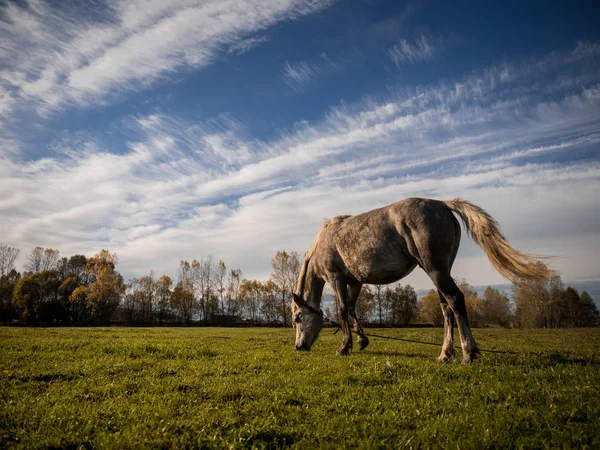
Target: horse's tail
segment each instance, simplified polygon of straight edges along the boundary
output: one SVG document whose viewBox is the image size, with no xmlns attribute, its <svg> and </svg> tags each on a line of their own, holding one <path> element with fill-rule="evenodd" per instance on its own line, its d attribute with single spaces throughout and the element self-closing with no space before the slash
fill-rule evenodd
<svg viewBox="0 0 600 450">
<path fill-rule="evenodd" d="M 498 222 L 481 208 L 460 198 L 443 202 L 447 207 L 458 215 L 462 220 L 470 236 L 484 250 L 493 266 L 497 271 L 509 280 L 513 282 L 523 279 L 548 279 L 557 275 L 556 271 L 550 269 L 539 259 L 534 256 L 518 251 L 510 246 L 501 232 Z"/>
</svg>

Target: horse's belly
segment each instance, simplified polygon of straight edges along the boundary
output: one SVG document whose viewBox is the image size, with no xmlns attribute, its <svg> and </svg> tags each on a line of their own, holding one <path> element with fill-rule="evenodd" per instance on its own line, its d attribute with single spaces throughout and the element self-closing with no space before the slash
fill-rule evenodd
<svg viewBox="0 0 600 450">
<path fill-rule="evenodd" d="M 405 253 L 401 248 L 391 245 L 386 247 L 381 247 L 367 248 L 360 252 L 352 254 L 342 255 L 346 266 L 355 278 L 363 283 L 374 284 L 386 284 L 394 282 L 408 275 L 416 266 L 416 261 Z"/>
<path fill-rule="evenodd" d="M 411 273 L 417 265 L 415 264 L 403 267 L 397 270 L 384 272 L 371 272 L 362 278 L 362 283 L 373 284 L 389 284 L 397 281 L 405 277 Z"/>
</svg>

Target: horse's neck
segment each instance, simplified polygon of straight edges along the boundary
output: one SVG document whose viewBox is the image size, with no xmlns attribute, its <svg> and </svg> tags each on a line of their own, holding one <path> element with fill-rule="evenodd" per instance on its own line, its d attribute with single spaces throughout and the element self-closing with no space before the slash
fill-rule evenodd
<svg viewBox="0 0 600 450">
<path fill-rule="evenodd" d="M 312 306 L 318 309 L 320 307 L 323 290 L 325 282 L 317 275 L 313 268 L 311 264 L 309 264 L 306 273 L 305 278 L 304 295 L 304 299 Z"/>
</svg>

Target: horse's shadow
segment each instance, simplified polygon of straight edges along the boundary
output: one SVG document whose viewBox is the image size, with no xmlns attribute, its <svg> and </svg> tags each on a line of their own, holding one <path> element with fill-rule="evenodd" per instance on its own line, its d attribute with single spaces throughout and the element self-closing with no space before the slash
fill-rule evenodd
<svg viewBox="0 0 600 450">
<path fill-rule="evenodd" d="M 369 355 L 373 355 L 395 357 L 399 357 L 421 359 L 425 360 L 427 359 L 431 359 L 431 355 L 427 355 L 422 353 L 411 353 L 389 350 L 366 350 L 361 354 Z"/>
</svg>

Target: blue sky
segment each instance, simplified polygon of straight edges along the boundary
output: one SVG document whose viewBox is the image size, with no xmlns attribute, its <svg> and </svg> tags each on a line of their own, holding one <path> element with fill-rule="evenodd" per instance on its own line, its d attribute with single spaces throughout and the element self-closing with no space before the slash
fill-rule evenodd
<svg viewBox="0 0 600 450">
<path fill-rule="evenodd" d="M 179 260 L 211 255 L 250 278 L 268 278 L 271 258 L 278 249 L 305 252 L 325 219 L 344 213 L 358 213 L 412 196 L 440 198 L 463 197 L 483 207 L 499 220 L 511 244 L 523 250 L 555 257 L 551 263 L 568 283 L 600 280 L 600 35 L 592 2 L 499 2 L 247 0 L 192 1 L 122 0 L 75 2 L 25 1 L 2 3 L 0 13 L 0 240 L 21 249 L 20 261 L 36 245 L 58 248 L 64 256 L 80 253 L 91 255 L 106 247 L 120 255 L 120 269 L 127 278 L 153 271 L 175 276 Z M 453 274 L 476 285 L 504 282 L 465 234 Z M 405 280 L 421 289 L 432 286 L 425 275 L 417 271 Z"/>
</svg>

